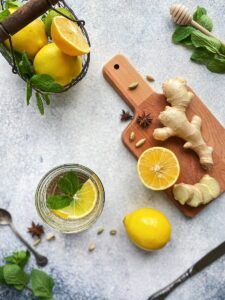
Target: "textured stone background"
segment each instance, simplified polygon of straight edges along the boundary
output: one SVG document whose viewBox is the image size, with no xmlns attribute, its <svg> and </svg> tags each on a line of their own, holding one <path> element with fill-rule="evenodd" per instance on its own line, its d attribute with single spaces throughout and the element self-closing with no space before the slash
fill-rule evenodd
<svg viewBox="0 0 225 300">
<path fill-rule="evenodd" d="M 26 231 L 32 220 L 39 221 L 34 204 L 34 195 L 37 184 L 43 175 L 52 168 L 63 163 L 81 163 L 96 171 L 102 180 L 106 191 L 106 203 L 102 216 L 90 230 L 79 235 L 67 236 L 59 233 L 55 242 L 50 243 L 44 242 L 38 247 L 39 251 L 48 255 L 50 262 L 46 270 L 51 273 L 56 282 L 54 291 L 56 300 L 104 300 L 144 300 L 154 292 L 182 273 L 189 266 L 207 252 L 225 239 L 225 214 L 224 195 L 193 220 L 188 220 L 161 194 L 148 191 L 141 185 L 136 172 L 136 161 L 124 147 L 121 142 L 120 135 L 126 124 L 120 123 L 119 114 L 126 106 L 120 98 L 103 79 L 101 72 L 103 64 L 114 55 L 118 53 L 125 53 L 143 74 L 151 73 L 156 79 L 153 87 L 160 91 L 162 82 L 169 77 L 181 75 L 187 78 L 189 83 L 222 123 L 225 124 L 224 107 L 224 83 L 225 75 L 212 74 L 203 67 L 189 61 L 190 51 L 171 43 L 171 35 L 174 26 L 170 20 L 168 9 L 173 1 L 153 0 L 74 1 L 70 0 L 71 5 L 80 17 L 85 19 L 92 43 L 91 66 L 87 77 L 77 87 L 62 95 L 54 98 L 50 109 L 46 110 L 46 114 L 43 118 L 38 115 L 33 99 L 31 107 L 27 108 L 25 102 L 25 85 L 18 77 L 13 75 L 5 60 L 0 57 L 0 126 L 1 130 L 0 147 L 0 205 L 12 212 L 16 226 L 27 239 L 31 240 Z M 172 242 L 160 252 L 146 253 L 135 248 L 127 239 L 121 221 L 127 212 L 143 206 L 159 208 L 167 215 L 173 226 Z M 176 290 L 168 299 L 194 300 L 225 299 L 225 259 L 221 260 Z M 215 23 L 214 31 L 224 39 L 224 25 L 225 6 L 224 1 L 186 1 L 186 5 L 192 9 L 200 4 L 207 8 Z M 0 256 L 23 247 L 7 228 L 0 228 Z M 11 291 L 0 289 L 0 299 L 30 299 L 29 294 L 18 294 Z M 89 242 L 96 242 L 97 248 L 94 253 L 88 253 L 87 249 Z M 105 226 L 106 232 L 101 236 L 96 237 L 96 231 L 99 226 Z M 112 228 L 119 230 L 116 237 L 109 236 L 108 232 Z M 33 258 L 29 266 L 34 266 Z"/>
</svg>

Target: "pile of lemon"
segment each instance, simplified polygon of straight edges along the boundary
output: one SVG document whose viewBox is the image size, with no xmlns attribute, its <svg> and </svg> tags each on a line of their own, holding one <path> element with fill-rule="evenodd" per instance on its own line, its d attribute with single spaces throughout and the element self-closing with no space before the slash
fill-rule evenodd
<svg viewBox="0 0 225 300">
<path fill-rule="evenodd" d="M 35 20 L 14 35 L 12 37 L 12 43 L 15 50 L 20 53 L 26 53 L 29 58 L 33 63 L 35 74 L 46 74 L 52 77 L 56 82 L 62 86 L 66 86 L 74 79 L 78 77 L 82 70 L 82 56 L 90 52 L 89 46 L 79 26 L 70 19 L 75 19 L 71 12 L 64 8 L 58 8 L 62 13 L 70 18 L 69 19 L 52 10 L 49 11 L 43 20 L 39 18 Z M 10 13 L 14 13 L 15 9 L 10 9 Z M 7 40 L 6 44 L 9 48 L 9 43 Z"/>
</svg>

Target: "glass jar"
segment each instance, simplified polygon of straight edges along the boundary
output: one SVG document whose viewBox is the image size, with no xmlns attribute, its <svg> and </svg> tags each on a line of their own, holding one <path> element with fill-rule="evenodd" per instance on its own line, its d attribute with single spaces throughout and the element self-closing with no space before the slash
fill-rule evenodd
<svg viewBox="0 0 225 300">
<path fill-rule="evenodd" d="M 54 229 L 63 233 L 77 233 L 88 229 L 91 225 L 95 223 L 98 218 L 101 214 L 104 206 L 105 198 L 105 194 L 103 186 L 100 180 L 96 174 L 92 171 L 86 167 L 82 166 L 78 164 L 66 164 L 55 168 L 48 172 L 41 180 L 37 188 L 35 198 L 35 203 L 37 211 L 42 220 L 48 225 Z M 80 180 L 84 182 L 90 179 L 95 186 L 97 193 L 97 200 L 95 205 L 92 211 L 87 215 L 81 218 L 77 219 L 65 219 L 56 215 L 47 206 L 47 200 L 48 192 L 50 187 L 56 180 L 59 177 L 70 171 L 74 171 L 77 175 Z"/>
</svg>

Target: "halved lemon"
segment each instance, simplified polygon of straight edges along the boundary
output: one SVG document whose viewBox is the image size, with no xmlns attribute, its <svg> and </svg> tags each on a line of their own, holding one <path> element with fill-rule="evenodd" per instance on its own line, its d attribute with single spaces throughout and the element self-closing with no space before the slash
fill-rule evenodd
<svg viewBox="0 0 225 300">
<path fill-rule="evenodd" d="M 180 168 L 178 160 L 175 154 L 170 150 L 166 148 L 160 147 L 152 147 L 143 152 L 138 161 L 137 168 L 139 176 L 143 184 L 148 188 L 154 190 L 164 190 L 172 186 L 177 180 L 179 176 L 180 172 Z"/>
<path fill-rule="evenodd" d="M 77 219 L 82 218 L 89 214 L 93 209 L 95 206 L 97 199 L 97 191 L 95 186 L 93 182 L 89 179 L 89 180 L 85 182 L 80 190 L 75 194 L 74 199 L 69 206 L 59 210 L 53 210 L 54 213 L 59 216 L 66 219 Z"/>
<path fill-rule="evenodd" d="M 86 54 L 90 52 L 90 48 L 79 26 L 74 22 L 62 16 L 58 16 L 53 19 L 53 20 L 51 28 L 51 33 L 52 39 L 61 51 L 68 55 L 73 56 L 78 56 Z"/>
</svg>

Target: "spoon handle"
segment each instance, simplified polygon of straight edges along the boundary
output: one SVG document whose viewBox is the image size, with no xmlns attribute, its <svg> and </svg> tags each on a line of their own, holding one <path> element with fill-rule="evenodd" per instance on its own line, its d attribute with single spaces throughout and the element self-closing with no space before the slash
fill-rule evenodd
<svg viewBox="0 0 225 300">
<path fill-rule="evenodd" d="M 10 227 L 15 234 L 20 240 L 21 242 L 25 244 L 28 249 L 32 252 L 35 257 L 37 265 L 43 267 L 46 265 L 47 265 L 48 261 L 47 257 L 44 256 L 40 254 L 25 240 L 20 234 L 17 230 L 12 223 L 8 225 L 10 225 Z"/>
</svg>

